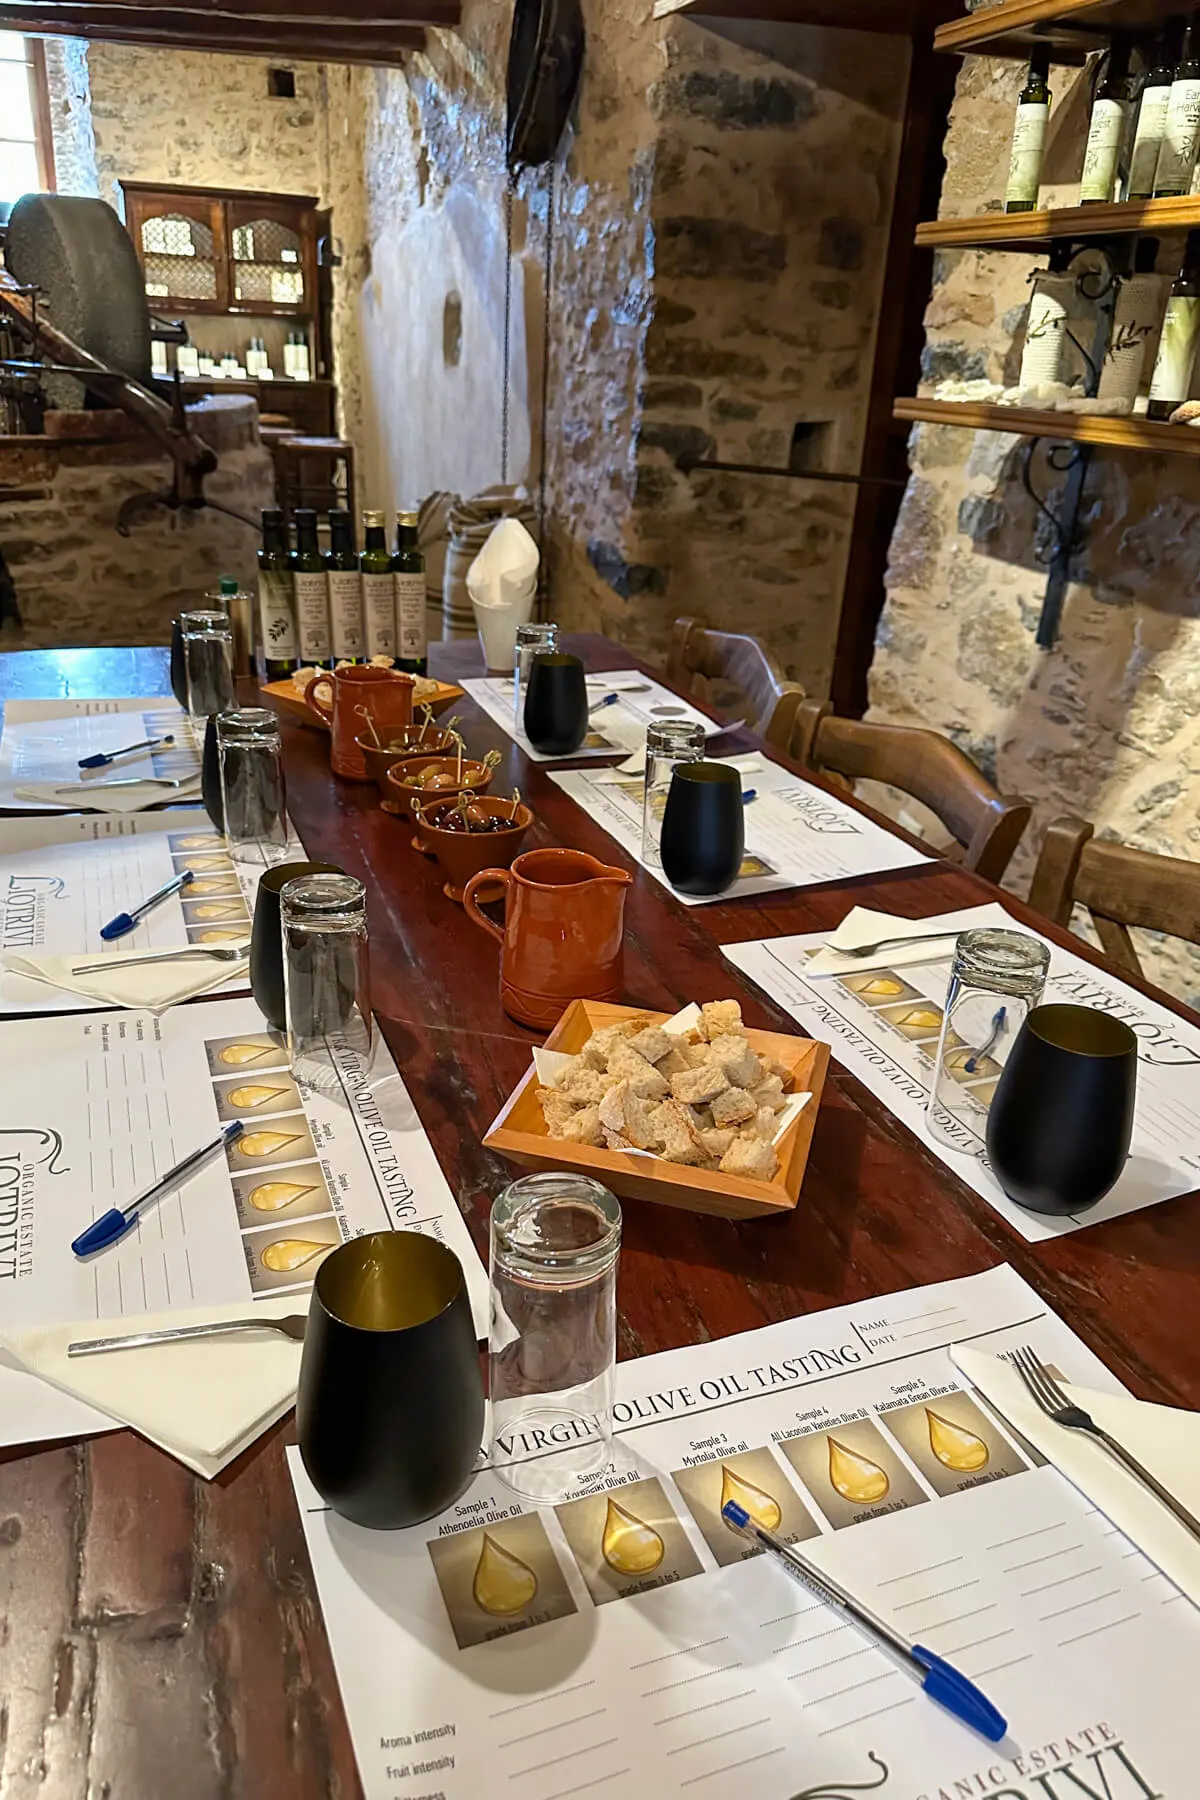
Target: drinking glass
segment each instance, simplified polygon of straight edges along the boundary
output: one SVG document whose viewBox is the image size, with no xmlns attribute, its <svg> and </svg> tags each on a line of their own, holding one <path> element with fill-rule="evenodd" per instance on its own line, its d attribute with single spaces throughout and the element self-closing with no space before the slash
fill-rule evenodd
<svg viewBox="0 0 1200 1800">
<path fill-rule="evenodd" d="M 187 687 L 187 708 L 193 720 L 204 719 L 233 706 L 235 697 L 233 666 L 233 634 L 229 617 L 222 611 L 200 611 L 183 614 L 183 639 Z"/>
<path fill-rule="evenodd" d="M 589 709 L 584 668 L 579 657 L 538 651 L 532 657 L 523 717 L 525 735 L 533 748 L 545 755 L 563 757 L 574 755 L 582 745 L 588 729 Z"/>
<path fill-rule="evenodd" d="M 522 722 L 524 698 L 534 655 L 540 652 L 555 653 L 558 649 L 558 625 L 553 623 L 531 623 L 518 626 L 515 635 L 513 693 L 515 725 L 519 728 Z"/>
<path fill-rule="evenodd" d="M 403 1529 L 446 1510 L 468 1485 L 479 1457 L 485 1417 L 480 1361 L 464 1272 L 455 1254 L 434 1238 L 399 1230 L 367 1234 L 342 1244 L 323 1260 L 314 1282 L 305 1333 L 296 1407 L 298 1441 L 304 1466 L 317 1491 L 333 1510 L 360 1525 L 376 1529 Z"/>
<path fill-rule="evenodd" d="M 366 895 L 363 883 L 347 875 L 311 874 L 285 883 L 280 892 L 287 1027 L 293 1069 L 307 1058 L 318 1073 L 327 1067 L 331 1038 L 338 1046 L 368 1057 L 372 1039 Z"/>
<path fill-rule="evenodd" d="M 287 1023 L 280 893 L 289 881 L 313 874 L 343 874 L 339 866 L 315 862 L 298 861 L 279 864 L 264 872 L 258 883 L 250 952 L 250 985 L 255 1002 L 269 1024 L 277 1030 L 284 1030 Z"/>
<path fill-rule="evenodd" d="M 702 726 L 684 721 L 669 721 L 652 725 L 647 729 L 642 859 L 649 867 L 662 868 L 661 845 L 662 824 L 674 769 L 681 764 L 698 762 L 704 760 L 706 739 Z"/>
<path fill-rule="evenodd" d="M 745 854 L 744 805 L 740 772 L 722 763 L 702 761 L 675 765 L 662 824 L 661 853 L 663 871 L 671 885 L 681 893 L 708 898 L 727 891 L 737 879 Z"/>
<path fill-rule="evenodd" d="M 935 1076 L 927 1113 L 927 1131 L 954 1149 L 981 1156 L 988 1112 L 1000 1077 L 1028 1012 L 1040 1003 L 1050 962 L 1050 950 L 1041 940 L 1019 931 L 984 929 L 959 934 L 935 1058 Z"/>
<path fill-rule="evenodd" d="M 172 692 L 180 707 L 186 710 L 188 702 L 186 668 L 183 639 L 183 621 L 186 615 L 180 614 L 172 621 L 170 651 L 170 684 Z"/>
<path fill-rule="evenodd" d="M 219 751 L 225 834 L 232 847 L 240 844 L 285 847 L 287 842 L 286 804 L 280 729 L 276 714 L 260 707 L 230 710 L 217 716 L 217 742 Z"/>
<path fill-rule="evenodd" d="M 1058 1004 L 1034 1007 L 1026 1018 L 998 1083 L 987 1121 L 986 1138 L 989 1161 L 1007 1196 L 1034 1212 L 1057 1215 L 1076 1214 L 1095 1204 L 1115 1185 L 1127 1161 L 1134 1122 L 1137 1074 L 1137 1039 L 1127 1024 L 1109 1015 L 1079 1005 Z"/>
<path fill-rule="evenodd" d="M 603 1468 L 610 1459 L 616 1339 L 616 1284 L 621 1238 L 621 1210 L 615 1197 L 595 1180 L 563 1173 L 542 1173 L 510 1183 L 492 1207 L 490 1238 L 491 1318 L 489 1352 L 490 1449 L 493 1472 L 513 1492 L 538 1503 L 554 1503 L 575 1490 L 578 1480 Z"/>
<path fill-rule="evenodd" d="M 201 769 L 201 794 L 203 805 L 214 828 L 219 833 L 224 834 L 225 822 L 220 751 L 218 736 L 218 717 L 214 714 L 207 719 L 203 743 Z"/>
</svg>

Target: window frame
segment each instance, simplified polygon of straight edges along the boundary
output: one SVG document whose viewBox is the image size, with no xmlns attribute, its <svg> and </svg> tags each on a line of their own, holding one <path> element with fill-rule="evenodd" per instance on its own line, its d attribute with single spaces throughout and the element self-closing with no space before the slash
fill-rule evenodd
<svg viewBox="0 0 1200 1800">
<path fill-rule="evenodd" d="M 42 39 L 18 32 L 25 50 L 24 64 L 28 80 L 34 151 L 40 191 L 53 193 L 56 188 L 56 175 L 45 47 Z M 13 142 L 28 141 L 22 138 L 3 140 Z"/>
</svg>

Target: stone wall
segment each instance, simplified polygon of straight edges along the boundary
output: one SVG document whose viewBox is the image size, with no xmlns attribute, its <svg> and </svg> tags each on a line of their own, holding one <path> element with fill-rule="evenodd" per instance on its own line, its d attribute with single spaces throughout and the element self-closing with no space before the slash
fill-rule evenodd
<svg viewBox="0 0 1200 1800">
<path fill-rule="evenodd" d="M 1012 868 L 1012 886 L 1023 892 L 1044 826 L 1067 812 L 1089 817 L 1105 834 L 1159 853 L 1194 858 L 1200 843 L 1200 469 L 1190 458 L 1098 453 L 1089 472 L 1082 515 L 1083 535 L 1056 647 L 1039 651 L 1034 639 L 1046 582 L 1047 529 L 1019 479 L 1026 442 L 1013 436 L 920 425 L 912 431 L 910 480 L 892 547 L 887 596 L 872 674 L 872 716 L 933 726 L 959 742 L 1005 789 L 1037 800 L 1036 830 Z M 939 256 L 927 323 L 926 375 L 931 382 L 951 374 L 1011 381 L 1019 363 L 1030 260 L 992 253 L 958 252 Z M 1002 197 L 1020 65 L 969 57 L 964 64 L 947 142 L 946 216 L 980 213 Z M 1068 203 L 1078 179 L 1082 95 L 1066 69 L 1052 71 L 1057 121 L 1043 197 Z M 1143 941 L 1147 965 L 1164 985 L 1195 1000 L 1200 991 L 1200 959 L 1182 949 Z M 1061 481 L 1038 460 L 1034 480 L 1053 495 Z M 1165 239 L 1159 267 L 1177 265 L 1182 244 Z"/>
<path fill-rule="evenodd" d="M 676 467 L 681 452 L 786 465 L 797 424 L 825 426 L 813 451 L 818 466 L 854 470 L 861 448 L 903 100 L 905 46 L 898 41 L 798 28 L 654 22 L 652 0 L 584 0 L 589 46 L 575 129 L 557 176 L 547 455 L 552 606 L 563 624 L 604 629 L 639 649 L 662 653 L 675 615 L 688 610 L 762 634 L 790 670 L 821 692 L 828 682 L 848 546 L 851 504 L 838 490 L 740 478 L 683 476 Z M 511 7 L 468 0 L 459 32 L 431 34 L 431 48 L 405 71 L 362 75 L 368 237 L 363 256 L 364 449 L 381 505 L 442 487 L 469 493 L 499 480 L 505 238 L 502 71 Z M 514 199 L 514 366 L 510 477 L 536 485 L 548 176 L 536 171 L 519 181 Z M 450 309 L 462 327 L 446 338 Z"/>
<path fill-rule="evenodd" d="M 158 507 L 141 514 L 126 537 L 117 530 L 118 512 L 126 499 L 166 489 L 170 467 L 153 443 L 133 431 L 123 414 L 57 414 L 56 425 L 73 435 L 99 431 L 105 441 L 65 445 L 53 437 L 8 448 L 0 437 L 0 547 L 15 588 L 20 619 L 0 622 L 0 650 L 96 645 L 162 644 L 167 639 L 173 614 L 189 603 L 196 605 L 224 574 L 235 574 L 246 584 L 253 580 L 256 533 L 241 522 L 211 509 L 172 513 Z M 220 468 L 205 482 L 208 497 L 251 513 L 272 501 L 272 466 L 258 436 L 257 415 L 248 397 L 217 396 L 190 410 L 198 431 L 219 454 Z"/>
</svg>

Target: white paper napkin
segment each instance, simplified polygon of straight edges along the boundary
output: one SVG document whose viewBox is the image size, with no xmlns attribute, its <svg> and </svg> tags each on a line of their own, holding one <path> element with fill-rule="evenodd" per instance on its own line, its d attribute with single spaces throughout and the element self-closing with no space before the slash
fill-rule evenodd
<svg viewBox="0 0 1200 1800">
<path fill-rule="evenodd" d="M 200 798 L 200 778 L 198 773 L 194 780 L 177 789 L 141 782 L 129 787 L 106 786 L 100 782 L 29 786 L 15 789 L 15 797 L 38 802 L 48 807 L 74 811 L 85 809 L 112 814 L 130 814 L 155 806 L 193 803 Z"/>
<path fill-rule="evenodd" d="M 1100 1444 L 1055 1424 L 1034 1404 L 1016 1370 L 1006 1361 L 967 1344 L 950 1347 L 951 1358 L 969 1382 L 1077 1488 L 1198 1606 L 1200 1602 L 1200 1544 L 1146 1488 L 1123 1469 Z M 1200 1518 L 1200 1414 L 1063 1383 L 1069 1396 L 1133 1455 L 1196 1516 Z"/>
<path fill-rule="evenodd" d="M 0 1336 L 4 1348 L 31 1373 L 138 1431 L 201 1475 L 210 1479 L 294 1404 L 302 1345 L 275 1333 L 250 1334 L 168 1344 L 89 1357 L 67 1358 L 69 1342 L 260 1315 L 279 1317 L 308 1311 L 308 1292 L 206 1308 L 53 1326 Z"/>
<path fill-rule="evenodd" d="M 2 962 L 8 971 L 64 991 L 123 1008 L 142 1008 L 158 1013 L 191 997 L 247 975 L 248 943 L 243 957 L 237 961 L 195 957 L 127 967 L 129 958 L 147 952 L 113 952 L 103 957 L 106 967 L 90 974 L 72 975 L 73 966 L 102 960 L 95 953 L 77 952 L 72 955 L 5 955 Z"/>
<path fill-rule="evenodd" d="M 491 532 L 485 545 L 470 567 L 467 576 L 468 591 L 474 604 L 485 608 L 508 607 L 527 598 L 535 586 L 540 559 L 537 543 L 518 518 L 508 517 L 499 521 Z"/>
<path fill-rule="evenodd" d="M 893 968 L 930 961 L 933 956 L 952 956 L 956 935 L 977 925 L 980 913 L 993 913 L 992 907 L 972 908 L 916 920 L 855 906 L 826 942 L 826 946 L 806 962 L 806 973 L 817 976 L 839 974 L 884 966 Z M 938 941 L 932 945 L 927 941 L 899 944 L 868 956 L 849 956 L 837 953 L 899 937 Z"/>
</svg>

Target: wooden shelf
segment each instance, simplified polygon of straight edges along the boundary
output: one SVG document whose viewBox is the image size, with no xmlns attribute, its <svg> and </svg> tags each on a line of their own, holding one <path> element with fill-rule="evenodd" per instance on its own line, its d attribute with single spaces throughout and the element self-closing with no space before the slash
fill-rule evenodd
<svg viewBox="0 0 1200 1800">
<path fill-rule="evenodd" d="M 1176 0 L 1004 0 L 1000 3 L 953 19 L 935 29 L 935 48 L 961 54 L 969 52 L 1026 59 L 1033 45 L 1049 45 L 1055 61 L 1081 63 L 1091 50 L 1106 47 L 1113 29 L 1151 30 L 1180 9 Z"/>
<path fill-rule="evenodd" d="M 956 0 L 655 0 L 654 18 L 663 19 L 677 15 L 699 20 L 761 21 L 790 24 L 813 25 L 905 36 L 926 32 L 957 14 Z"/>
<path fill-rule="evenodd" d="M 896 400 L 893 415 L 900 421 L 947 425 L 974 430 L 997 430 L 1020 435 L 1081 443 L 1126 452 L 1182 454 L 1200 458 L 1200 429 L 1137 418 L 1072 414 L 980 402 L 958 402 L 916 397 Z"/>
<path fill-rule="evenodd" d="M 1170 198 L 1009 214 L 998 212 L 918 224 L 915 242 L 920 248 L 988 248 L 1021 253 L 1043 253 L 1054 240 L 1076 240 L 1118 235 L 1164 235 L 1200 227 L 1200 194 Z"/>
</svg>

